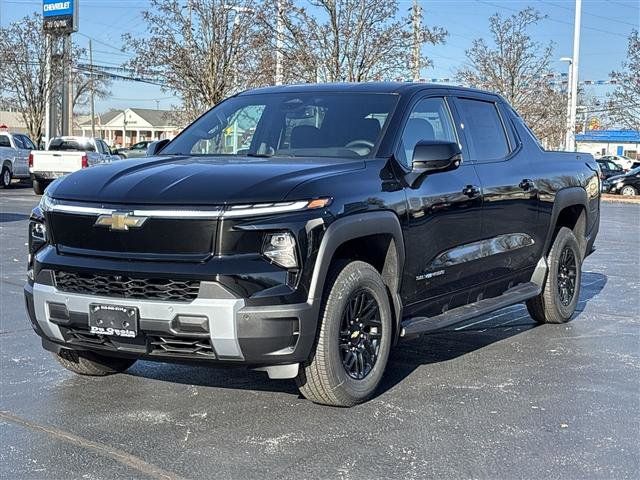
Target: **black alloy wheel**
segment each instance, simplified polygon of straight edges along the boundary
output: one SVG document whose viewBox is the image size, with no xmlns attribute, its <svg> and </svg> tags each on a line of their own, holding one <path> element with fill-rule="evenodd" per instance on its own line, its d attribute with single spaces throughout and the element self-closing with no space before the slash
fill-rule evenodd
<svg viewBox="0 0 640 480">
<path fill-rule="evenodd" d="M 573 250 L 567 246 L 565 246 L 561 253 L 558 265 L 558 292 L 561 302 L 564 306 L 568 306 L 573 299 L 575 293 L 577 272 L 576 258 Z"/>
<path fill-rule="evenodd" d="M 371 293 L 365 290 L 358 290 L 352 294 L 343 313 L 339 337 L 339 342 L 342 364 L 348 375 L 353 379 L 360 380 L 366 377 L 372 370 L 378 357 L 383 333 L 379 307 L 377 302 Z"/>
</svg>

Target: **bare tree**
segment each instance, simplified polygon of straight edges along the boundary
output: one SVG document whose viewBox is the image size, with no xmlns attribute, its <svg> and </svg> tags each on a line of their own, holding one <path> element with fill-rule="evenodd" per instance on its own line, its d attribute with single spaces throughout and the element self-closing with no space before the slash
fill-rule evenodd
<svg viewBox="0 0 640 480">
<path fill-rule="evenodd" d="M 48 54 L 48 49 L 42 33 L 42 19 L 40 15 L 32 15 L 12 23 L 8 27 L 0 28 L 0 65 L 0 81 L 1 95 L 5 102 L 12 104 L 18 109 L 26 126 L 29 135 L 37 145 L 43 135 L 43 130 L 46 100 L 51 87 L 46 74 L 46 66 Z"/>
<path fill-rule="evenodd" d="M 149 35 L 143 38 L 135 38 L 130 35 L 124 35 L 125 45 L 135 53 L 135 58 L 127 65 L 142 74 L 164 78 L 165 88 L 181 97 L 183 104 L 181 108 L 185 122 L 192 120 L 204 111 L 235 92 L 264 82 L 259 73 L 260 56 L 254 53 L 258 40 L 255 18 L 256 7 L 251 0 L 190 0 L 186 2 L 174 0 L 151 0 L 150 8 L 142 13 Z"/>
<path fill-rule="evenodd" d="M 42 16 L 35 14 L 15 22 L 0 30 L 0 65 L 0 102 L 14 106 L 19 111 L 26 126 L 29 135 L 37 144 L 44 134 L 44 127 L 47 99 L 50 93 L 54 96 L 61 112 L 62 96 L 55 94 L 54 82 L 61 78 L 62 65 L 55 61 L 52 66 L 51 78 L 47 79 L 47 60 L 52 50 L 42 31 Z M 69 67 L 72 74 L 73 106 L 84 106 L 87 102 L 91 79 L 87 73 L 74 64 Z M 98 98 L 108 95 L 110 80 L 104 77 L 93 79 Z M 84 55 L 84 50 L 74 45 L 71 58 L 75 60 Z"/>
<path fill-rule="evenodd" d="M 414 34 L 409 17 L 397 20 L 398 0 L 308 0 L 308 8 L 299 5 L 292 0 L 267 0 L 259 18 L 266 32 L 264 36 L 272 41 L 268 51 L 275 53 L 278 48 L 284 57 L 284 82 L 302 81 L 306 82 L 325 81 L 331 82 L 340 81 L 358 82 L 406 76 L 410 70 Z M 422 25 L 419 37 L 423 44 L 435 45 L 443 42 L 447 34 L 441 27 L 427 27 Z M 283 26 L 280 46 L 276 42 L 276 25 L 279 18 Z M 421 66 L 428 66 L 432 63 L 426 56 L 420 59 Z"/>
<path fill-rule="evenodd" d="M 112 79 L 103 73 L 94 71 L 92 76 L 91 69 L 84 66 L 74 66 L 71 73 L 72 77 L 71 79 L 73 87 L 72 105 L 73 109 L 85 107 L 89 106 L 91 89 L 93 89 L 95 98 L 100 99 L 108 97 L 111 93 L 111 87 Z M 86 56 L 86 50 L 75 47 L 72 58 L 77 59 Z"/>
<path fill-rule="evenodd" d="M 473 40 L 472 47 L 466 52 L 468 63 L 458 73 L 458 78 L 464 83 L 474 87 L 495 91 L 505 97 L 524 119 L 545 145 L 555 147 L 561 145 L 566 130 L 566 92 L 551 83 L 549 79 L 553 76 L 550 65 L 553 52 L 552 44 L 543 45 L 533 40 L 527 31 L 545 17 L 533 8 L 527 8 L 504 19 L 499 13 L 490 17 L 490 31 L 494 45 L 490 46 L 482 39 Z"/>
<path fill-rule="evenodd" d="M 638 30 L 633 30 L 630 36 L 628 46 L 627 59 L 622 66 L 622 70 L 612 72 L 610 75 L 611 79 L 616 81 L 616 87 L 609 97 L 609 116 L 613 122 L 623 127 L 635 130 L 640 130 L 640 39 Z"/>
</svg>

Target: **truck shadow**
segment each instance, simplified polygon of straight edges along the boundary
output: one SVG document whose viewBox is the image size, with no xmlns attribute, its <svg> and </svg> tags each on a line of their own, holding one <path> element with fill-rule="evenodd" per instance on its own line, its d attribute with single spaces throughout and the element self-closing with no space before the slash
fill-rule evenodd
<svg viewBox="0 0 640 480">
<path fill-rule="evenodd" d="M 378 395 L 392 388 L 402 381 L 420 366 L 449 361 L 530 330 L 540 326 L 530 317 L 524 304 L 518 304 L 446 328 L 428 333 L 416 339 L 400 343 L 391 353 L 386 373 L 378 390 Z M 571 321 L 578 321 L 588 302 L 602 291 L 607 282 L 606 275 L 594 272 L 583 272 L 580 297 L 575 314 Z"/>
<path fill-rule="evenodd" d="M 380 395 L 400 383 L 420 366 L 452 360 L 537 327 L 536 323 L 532 320 L 523 304 L 518 304 L 447 328 L 428 333 L 416 339 L 402 342 L 396 347 L 392 349 L 386 371 L 376 395 Z M 200 366 L 188 366 L 176 364 L 159 364 L 152 362 L 139 362 L 127 374 L 171 383 L 229 389 L 278 392 L 299 395 L 294 382 L 269 380 L 265 373 L 252 371 L 242 367 L 228 368 Z M 607 277 L 601 273 L 583 272 L 581 296 L 577 311 L 573 321 L 577 321 L 587 302 L 600 293 L 607 281 Z"/>
</svg>

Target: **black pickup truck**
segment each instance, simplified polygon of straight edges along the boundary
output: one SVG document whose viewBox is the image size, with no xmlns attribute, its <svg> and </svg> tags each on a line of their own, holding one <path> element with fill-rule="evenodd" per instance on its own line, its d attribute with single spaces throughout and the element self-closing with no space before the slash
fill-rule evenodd
<svg viewBox="0 0 640 480">
<path fill-rule="evenodd" d="M 28 280 L 25 287 L 26 306 L 33 327 L 64 367 L 81 374 L 100 375 L 127 370 L 137 359 L 235 365 L 266 371 L 271 378 L 295 378 L 303 395 L 317 403 L 347 407 L 370 398 L 382 377 L 391 347 L 401 340 L 526 300 L 530 314 L 539 323 L 562 323 L 572 318 L 580 293 L 581 263 L 592 251 L 599 224 L 600 182 L 596 161 L 588 154 L 544 151 L 517 113 L 498 95 L 470 89 L 403 83 L 274 86 L 238 94 L 215 106 L 149 158 L 99 165 L 68 175 L 51 184 L 30 217 Z"/>
</svg>

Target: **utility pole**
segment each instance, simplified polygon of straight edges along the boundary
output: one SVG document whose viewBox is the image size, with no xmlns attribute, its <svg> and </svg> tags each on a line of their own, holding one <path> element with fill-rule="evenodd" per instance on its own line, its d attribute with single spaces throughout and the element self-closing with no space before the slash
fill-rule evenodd
<svg viewBox="0 0 640 480">
<path fill-rule="evenodd" d="M 413 81 L 416 82 L 420 80 L 421 55 L 422 37 L 422 8 L 419 3 L 419 0 L 414 0 L 412 9 L 413 31 L 413 40 L 412 63 L 412 71 Z"/>
<path fill-rule="evenodd" d="M 567 132 L 566 145 L 566 149 L 570 151 L 575 151 L 575 128 L 577 104 L 578 86 L 579 59 L 580 39 L 581 9 L 582 0 L 575 0 L 574 40 L 573 45 L 573 56 L 571 66 L 571 70 L 570 105 L 569 114 L 571 125 L 571 129 Z"/>
<path fill-rule="evenodd" d="M 276 35 L 276 51 L 275 80 L 275 85 L 281 85 L 283 82 L 283 64 L 282 66 L 283 56 L 282 52 L 283 44 L 283 37 L 284 23 L 282 18 L 283 10 L 282 0 L 277 0 L 277 12 Z"/>
<path fill-rule="evenodd" d="M 92 50 L 92 42 L 89 38 L 89 50 L 90 72 L 90 104 L 91 126 L 91 132 L 92 138 L 96 138 L 95 125 L 95 107 L 94 96 L 95 92 L 94 85 L 93 69 Z"/>
</svg>

